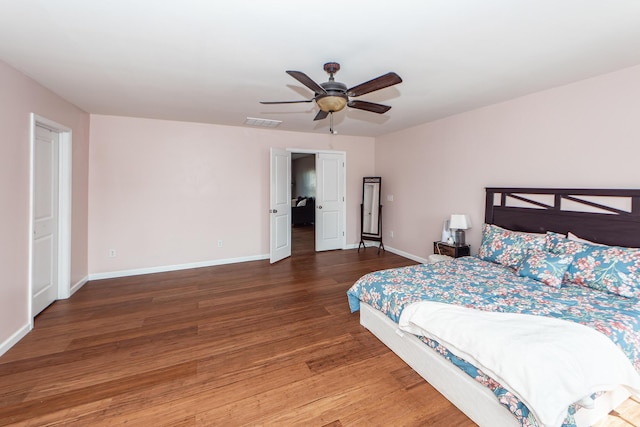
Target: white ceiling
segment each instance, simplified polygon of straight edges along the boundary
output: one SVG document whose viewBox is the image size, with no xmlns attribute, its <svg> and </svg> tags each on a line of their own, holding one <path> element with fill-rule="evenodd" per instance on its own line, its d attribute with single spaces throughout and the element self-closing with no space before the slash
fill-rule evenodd
<svg viewBox="0 0 640 427">
<path fill-rule="evenodd" d="M 329 131 L 329 119 L 313 122 L 318 107 L 314 104 L 260 105 L 258 100 L 309 100 L 314 94 L 284 71 L 300 70 L 319 83 L 328 80 L 322 64 L 334 60 L 342 65 L 335 78 L 350 87 L 393 70 L 404 79 L 404 83 L 356 98 L 393 106 L 390 111 L 382 115 L 348 108 L 334 115 L 334 127 L 340 134 L 370 136 L 380 135 L 486 105 L 631 66 L 640 63 L 640 0 L 404 0 L 384 1 L 358 0 L 326 0 L 316 2 L 289 0 L 0 0 L 0 58 L 89 113 L 143 117 L 242 126 L 247 117 L 281 120 L 280 130 L 324 133 Z"/>
</svg>

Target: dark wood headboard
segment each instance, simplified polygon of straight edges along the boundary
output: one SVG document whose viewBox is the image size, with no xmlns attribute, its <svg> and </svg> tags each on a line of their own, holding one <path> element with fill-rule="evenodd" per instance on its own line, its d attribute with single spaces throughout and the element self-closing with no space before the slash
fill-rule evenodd
<svg viewBox="0 0 640 427">
<path fill-rule="evenodd" d="M 505 188 L 491 187 L 486 189 L 485 223 L 494 224 L 511 230 L 531 232 L 541 232 L 552 231 L 565 234 L 571 232 L 582 238 L 604 244 L 631 247 L 640 247 L 640 189 L 583 189 L 535 188 Z"/>
</svg>

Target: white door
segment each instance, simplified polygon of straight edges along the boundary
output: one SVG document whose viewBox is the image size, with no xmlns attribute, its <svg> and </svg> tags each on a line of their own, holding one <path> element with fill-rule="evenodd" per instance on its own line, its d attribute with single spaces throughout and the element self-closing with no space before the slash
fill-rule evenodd
<svg viewBox="0 0 640 427">
<path fill-rule="evenodd" d="M 32 299 L 32 313 L 34 317 L 57 299 L 58 287 L 58 190 L 58 154 L 59 134 L 55 132 L 40 126 L 36 126 L 34 145 L 33 222 Z"/>
<path fill-rule="evenodd" d="M 343 248 L 345 240 L 344 231 L 344 220 L 343 216 L 344 208 L 344 154 L 338 153 L 318 153 L 316 159 L 316 251 L 323 251 Z"/>
<path fill-rule="evenodd" d="M 270 177 L 270 262 L 273 263 L 287 257 L 291 256 L 291 153 L 285 150 L 275 148 L 271 148 Z"/>
</svg>

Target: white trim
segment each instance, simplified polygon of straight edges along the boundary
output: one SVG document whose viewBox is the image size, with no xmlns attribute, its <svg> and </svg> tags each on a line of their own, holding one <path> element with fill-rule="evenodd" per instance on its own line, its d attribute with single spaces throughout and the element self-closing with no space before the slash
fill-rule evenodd
<svg viewBox="0 0 640 427">
<path fill-rule="evenodd" d="M 311 149 L 306 149 L 290 148 L 286 148 L 286 150 L 295 153 L 314 154 L 318 153 L 329 154 L 344 154 L 346 159 L 346 151 L 337 150 L 333 150 Z"/>
<path fill-rule="evenodd" d="M 84 278 L 73 287 L 71 295 L 90 280 L 98 280 L 125 277 L 174 271 L 231 264 L 261 260 L 269 260 L 270 254 L 259 255 L 197 262 L 173 265 L 161 266 L 109 272 L 97 273 L 93 273 Z M 422 263 L 427 263 L 427 260 L 405 252 L 386 246 L 385 250 L 412 260 Z M 345 249 L 357 249 L 359 244 L 353 244 L 345 245 Z M 375 245 L 367 248 L 378 249 Z"/>
<path fill-rule="evenodd" d="M 57 295 L 58 299 L 68 298 L 71 294 L 70 290 L 71 252 L 71 240 L 72 156 L 72 132 L 70 128 L 31 112 L 30 119 L 30 174 L 29 207 L 30 216 L 29 225 L 29 253 L 28 270 L 29 293 L 28 310 L 31 321 L 31 327 L 33 327 L 33 309 L 32 305 L 33 291 L 33 226 L 34 206 L 33 202 L 34 192 L 34 179 L 35 167 L 34 160 L 36 125 L 45 127 L 59 134 L 58 149 L 58 251 L 58 288 Z"/>
<path fill-rule="evenodd" d="M 415 255 L 385 245 L 384 250 L 403 257 L 408 258 L 413 261 L 418 262 L 421 264 L 426 264 L 430 261 L 425 258 L 422 258 L 416 255 Z M 347 245 L 347 249 L 357 249 L 360 244 L 358 243 L 352 243 L 349 245 Z M 365 248 L 369 249 L 378 250 L 378 246 L 366 246 Z M 370 240 L 365 240 L 366 243 Z"/>
<path fill-rule="evenodd" d="M 58 252 L 59 257 L 58 272 L 58 298 L 65 299 L 71 296 L 70 288 L 71 282 L 71 238 L 72 216 L 72 135 L 71 129 L 66 131 L 59 131 L 59 225 Z"/>
<path fill-rule="evenodd" d="M 153 267 L 100 273 L 93 273 L 88 276 L 88 280 L 97 280 L 115 278 L 139 275 L 174 271 L 197 268 L 216 266 L 244 262 L 269 259 L 269 254 L 262 254 L 262 255 L 214 260 L 183 264 L 164 266 Z"/>
<path fill-rule="evenodd" d="M 344 160 L 342 175 L 342 192 L 343 198 L 342 221 L 343 226 L 342 233 L 343 233 L 342 240 L 342 246 L 343 250 L 346 246 L 347 237 L 347 203 L 348 199 L 347 194 L 347 169 L 347 154 L 345 151 L 343 154 L 343 162 Z"/>
<path fill-rule="evenodd" d="M 87 283 L 89 279 L 89 276 L 86 276 L 72 286 L 70 288 L 69 297 L 79 290 L 79 289 Z"/>
<path fill-rule="evenodd" d="M 28 334 L 32 328 L 32 322 L 28 323 L 19 329 L 6 340 L 0 344 L 0 356 L 1 356 Z"/>
<path fill-rule="evenodd" d="M 385 250 L 389 250 L 388 251 L 401 256 L 412 260 L 423 264 L 428 262 L 428 260 L 406 252 L 385 245 Z"/>
<path fill-rule="evenodd" d="M 30 321 L 29 330 L 33 328 L 34 323 L 32 314 L 33 298 L 33 257 L 34 215 L 34 202 L 35 162 L 35 150 L 36 124 L 37 116 L 31 112 L 30 121 L 29 156 L 29 175 L 30 179 L 29 188 L 29 215 L 28 238 L 28 270 L 27 274 L 28 280 L 28 293 L 27 310 Z"/>
</svg>

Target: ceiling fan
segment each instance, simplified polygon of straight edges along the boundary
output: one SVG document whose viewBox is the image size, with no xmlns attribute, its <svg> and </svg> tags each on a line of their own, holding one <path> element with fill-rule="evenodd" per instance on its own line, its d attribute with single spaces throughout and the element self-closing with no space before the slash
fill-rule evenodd
<svg viewBox="0 0 640 427">
<path fill-rule="evenodd" d="M 307 103 L 315 101 L 320 110 L 313 120 L 323 120 L 330 114 L 342 110 L 345 106 L 381 114 L 389 110 L 391 106 L 360 100 L 350 100 L 349 97 L 356 97 L 394 85 L 403 81 L 395 72 L 390 72 L 381 76 L 347 89 L 345 84 L 335 81 L 334 74 L 340 70 L 340 64 L 336 62 L 329 62 L 324 65 L 324 69 L 329 75 L 329 81 L 318 84 L 304 73 L 299 71 L 285 71 L 291 76 L 314 92 L 314 97 L 308 100 L 286 101 L 260 101 L 261 104 Z"/>
</svg>

